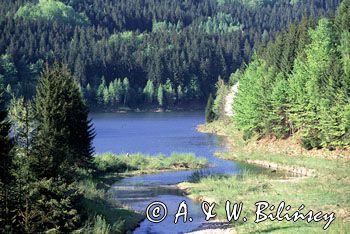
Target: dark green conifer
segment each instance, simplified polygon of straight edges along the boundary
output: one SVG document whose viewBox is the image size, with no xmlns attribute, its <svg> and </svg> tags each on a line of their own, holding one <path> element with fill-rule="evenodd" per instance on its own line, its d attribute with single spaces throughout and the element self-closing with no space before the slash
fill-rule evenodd
<svg viewBox="0 0 350 234">
<path fill-rule="evenodd" d="M 0 230 L 6 231 L 10 227 L 11 221 L 11 214 L 12 210 L 11 205 L 11 186 L 13 182 L 14 178 L 12 174 L 12 170 L 14 169 L 13 158 L 11 153 L 12 145 L 13 147 L 12 141 L 9 136 L 10 126 L 9 122 L 7 120 L 7 112 L 6 108 L 5 103 L 2 97 L 2 93 L 0 93 Z"/>
<path fill-rule="evenodd" d="M 37 122 L 38 128 L 38 132 L 34 140 L 34 153 L 31 161 L 32 169 L 39 178 L 62 177 L 72 177 L 72 170 L 76 167 L 89 167 L 91 163 L 93 150 L 92 145 L 92 141 L 94 134 L 90 121 L 88 119 L 88 110 L 82 98 L 79 88 L 71 74 L 65 66 L 61 67 L 55 65 L 52 69 L 46 68 L 40 79 L 35 100 Z"/>
<path fill-rule="evenodd" d="M 211 93 L 210 93 L 207 103 L 205 111 L 205 116 L 207 124 L 208 123 L 213 122 L 215 119 L 215 112 L 213 111 L 214 101 L 214 100 Z"/>
</svg>

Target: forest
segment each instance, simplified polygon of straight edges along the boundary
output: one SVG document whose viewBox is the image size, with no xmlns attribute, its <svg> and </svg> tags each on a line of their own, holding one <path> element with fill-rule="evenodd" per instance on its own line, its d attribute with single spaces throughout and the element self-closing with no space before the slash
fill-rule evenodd
<svg viewBox="0 0 350 234">
<path fill-rule="evenodd" d="M 275 38 L 276 33 L 284 29 L 293 22 L 298 22 L 304 17 L 316 19 L 322 16 L 331 16 L 339 4 L 339 0 L 313 0 L 297 1 L 281 0 L 277 1 L 219 0 L 184 1 L 178 0 L 61 0 L 24 0 L 8 1 L 0 0 L 0 84 L 5 87 L 7 99 L 24 96 L 30 98 L 34 95 L 38 77 L 45 63 L 52 64 L 56 62 L 66 64 L 76 78 L 90 108 L 117 108 L 125 106 L 130 107 L 149 105 L 167 107 L 195 103 L 202 103 L 206 101 L 210 93 L 215 92 L 215 84 L 220 76 L 226 82 L 232 73 L 249 62 L 257 45 L 265 45 Z"/>
<path fill-rule="evenodd" d="M 291 1 L 207 0 L 70 0 L 8 1 L 0 0 L 0 233 L 125 233 L 132 222 L 138 223 L 137 214 L 108 203 L 104 191 L 108 178 L 99 184 L 100 173 L 136 170 L 141 164 L 154 169 L 173 169 L 182 160 L 187 159 L 186 168 L 199 168 L 207 166 L 207 162 L 192 155 L 174 155 L 152 159 L 138 155 L 135 159 L 127 155 L 120 157 L 107 153 L 100 158 L 95 155 L 92 142 L 95 134 L 89 115 L 89 109 L 100 108 L 104 109 L 147 105 L 167 108 L 178 105 L 205 102 L 208 98 L 207 120 L 212 121 L 223 116 L 223 102 L 232 85 L 240 85 L 233 104 L 234 115 L 231 119 L 248 140 L 254 136 L 282 138 L 299 135 L 305 148 L 345 149 L 350 147 L 350 0 L 320 0 Z"/>
<path fill-rule="evenodd" d="M 350 147 L 350 42 L 350 1 L 343 1 L 337 11 L 334 17 L 321 19 L 317 22 L 305 18 L 298 24 L 292 24 L 283 32 L 277 36 L 276 40 L 260 47 L 253 56 L 252 61 L 243 69 L 239 70 L 231 76 L 230 85 L 239 84 L 239 88 L 233 103 L 234 116 L 232 118 L 237 128 L 242 131 L 244 139 L 249 139 L 255 136 L 259 138 L 270 137 L 280 139 L 284 139 L 295 136 L 301 139 L 301 143 L 306 149 L 325 148 L 332 150 L 339 149 L 346 149 Z M 224 115 L 222 108 L 225 96 L 230 88 L 222 82 L 218 82 L 218 93 L 214 101 L 211 96 L 208 101 L 207 112 L 207 118 L 209 122 Z"/>
</svg>

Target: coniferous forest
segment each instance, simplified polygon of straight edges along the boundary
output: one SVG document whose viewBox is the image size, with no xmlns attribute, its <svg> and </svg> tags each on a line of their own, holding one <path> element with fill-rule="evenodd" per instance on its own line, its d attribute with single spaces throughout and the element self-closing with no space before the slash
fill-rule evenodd
<svg viewBox="0 0 350 234">
<path fill-rule="evenodd" d="M 155 169 L 199 169 L 208 164 L 191 155 L 186 165 L 178 161 L 186 158 L 175 154 L 172 158 L 159 157 L 149 166 L 149 160 L 137 155 L 136 160 L 128 155 L 118 158 L 108 154 L 96 158 L 93 143 L 95 132 L 89 116 L 89 110 L 116 110 L 123 108 L 157 107 L 164 109 L 206 104 L 206 122 L 226 118 L 225 99 L 233 87 L 239 87 L 234 96 L 232 121 L 245 139 L 271 137 L 285 140 L 295 135 L 300 138 L 301 145 L 306 149 L 349 150 L 350 144 L 350 0 L 116 0 L 0 0 L 0 233 L 124 233 L 141 220 L 140 215 L 107 202 L 105 192 L 114 178 L 104 177 L 107 172 L 119 173 L 133 171 L 146 165 Z"/>
<path fill-rule="evenodd" d="M 290 23 L 300 21 L 304 16 L 315 20 L 321 16 L 332 15 L 339 4 L 339 0 L 309 0 L 305 1 L 273 0 L 257 1 L 235 0 L 203 0 L 199 1 L 161 0 L 90 0 L 86 1 L 72 0 L 18 0 L 14 1 L 0 1 L 0 68 L 1 84 L 5 87 L 7 96 L 33 96 L 39 75 L 46 63 L 58 62 L 66 64 L 76 78 L 90 107 L 115 108 L 126 106 L 133 107 L 146 104 L 165 107 L 169 107 L 184 104 L 205 102 L 211 92 L 215 92 L 215 84 L 219 77 L 227 81 L 232 72 L 249 62 L 257 45 L 264 45 L 275 38 L 277 32 L 286 28 Z"/>
<path fill-rule="evenodd" d="M 343 1 L 333 18 L 323 18 L 316 22 L 304 19 L 298 24 L 294 24 L 278 36 L 275 41 L 260 49 L 253 57 L 252 61 L 242 72 L 237 70 L 235 82 L 239 81 L 239 90 L 233 105 L 235 114 L 233 118 L 237 127 L 244 132 L 244 137 L 248 139 L 255 135 L 261 137 L 274 136 L 278 138 L 286 138 L 297 134 L 301 139 L 302 144 L 306 149 L 319 148 L 335 149 L 340 148 L 348 148 L 350 144 L 350 91 L 349 87 L 350 81 L 350 33 L 350 1 Z"/>
</svg>

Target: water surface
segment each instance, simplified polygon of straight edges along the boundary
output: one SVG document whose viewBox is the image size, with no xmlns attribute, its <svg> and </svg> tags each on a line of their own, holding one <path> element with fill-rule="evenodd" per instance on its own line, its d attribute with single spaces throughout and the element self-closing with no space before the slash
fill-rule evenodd
<svg viewBox="0 0 350 234">
<path fill-rule="evenodd" d="M 94 143 L 95 149 L 97 153 L 107 152 L 120 153 L 141 153 L 153 155 L 161 153 L 169 156 L 172 152 L 194 153 L 197 157 L 205 157 L 211 165 L 210 168 L 201 170 L 201 174 L 237 174 L 247 169 L 247 166 L 233 162 L 219 159 L 214 156 L 214 152 L 225 149 L 219 138 L 213 135 L 200 133 L 196 131 L 196 126 L 204 122 L 204 112 L 170 112 L 168 113 L 121 113 L 93 114 L 92 117 L 94 126 L 97 134 Z M 160 201 L 166 204 L 169 211 L 169 215 L 163 222 L 155 224 L 146 220 L 136 229 L 134 233 L 162 233 L 166 234 L 177 233 L 182 233 L 194 230 L 201 226 L 204 221 L 204 216 L 201 211 L 200 204 L 194 202 L 185 197 L 175 186 L 176 184 L 184 181 L 188 181 L 195 170 L 190 171 L 170 172 L 164 172 L 155 174 L 138 176 L 127 178 L 115 183 L 109 193 L 119 202 L 126 205 L 135 210 L 144 212 L 148 204 L 155 201 Z M 175 214 L 179 205 L 183 200 L 188 204 L 190 217 L 193 218 L 193 222 L 182 223 L 182 219 L 176 226 L 173 222 Z"/>
</svg>

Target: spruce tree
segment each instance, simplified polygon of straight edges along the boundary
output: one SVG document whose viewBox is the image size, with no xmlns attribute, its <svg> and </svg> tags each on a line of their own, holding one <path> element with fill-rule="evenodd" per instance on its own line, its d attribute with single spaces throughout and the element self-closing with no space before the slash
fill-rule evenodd
<svg viewBox="0 0 350 234">
<path fill-rule="evenodd" d="M 154 94 L 155 92 L 153 82 L 150 80 L 148 80 L 146 85 L 143 91 L 144 95 L 145 93 L 145 98 L 146 102 L 151 104 L 152 102 L 153 104 L 153 99 L 155 94 Z"/>
<path fill-rule="evenodd" d="M 271 123 L 272 129 L 271 133 L 279 137 L 287 136 L 290 132 L 290 124 L 288 116 L 288 103 L 287 99 L 288 95 L 288 81 L 284 79 L 284 75 L 280 72 L 276 77 L 271 93 L 271 111 L 268 118 Z"/>
<path fill-rule="evenodd" d="M 177 102 L 178 104 L 182 102 L 184 95 L 184 93 L 183 93 L 181 85 L 180 84 L 177 88 Z"/>
<path fill-rule="evenodd" d="M 14 175 L 16 180 L 15 193 L 16 201 L 16 217 L 17 215 L 16 224 L 18 229 L 22 229 L 24 233 L 33 233 L 35 229 L 36 231 L 34 218 L 38 213 L 37 209 L 33 209 L 33 200 L 30 199 L 30 195 L 33 190 L 33 178 L 29 166 L 28 159 L 30 158 L 32 151 L 32 140 L 36 130 L 36 125 L 32 102 L 23 98 L 12 99 L 9 109 L 9 120 L 12 126 L 11 129 L 13 136 L 15 146 L 14 147 L 14 161 L 16 168 Z"/>
<path fill-rule="evenodd" d="M 128 78 L 124 78 L 123 81 L 124 100 L 123 101 L 124 106 L 126 106 L 129 100 L 130 92 L 130 84 Z"/>
<path fill-rule="evenodd" d="M 172 84 L 170 80 L 171 79 L 167 79 L 167 80 L 164 86 L 164 89 L 166 100 L 167 105 L 171 106 L 175 103 L 176 99 L 176 95 L 175 91 L 172 86 Z"/>
<path fill-rule="evenodd" d="M 74 175 L 72 170 L 76 167 L 91 167 L 93 149 L 92 144 L 92 140 L 95 135 L 90 122 L 88 119 L 88 110 L 83 100 L 77 84 L 71 74 L 65 66 L 61 67 L 56 64 L 52 69 L 46 68 L 40 79 L 35 100 L 37 123 L 37 134 L 34 139 L 33 154 L 31 162 L 32 168 L 37 177 L 57 178 L 58 177 L 69 178 Z"/>
<path fill-rule="evenodd" d="M 164 105 L 164 93 L 163 86 L 161 83 L 158 88 L 157 97 L 158 102 L 159 106 L 163 107 Z"/>
<path fill-rule="evenodd" d="M 207 124 L 208 123 L 213 122 L 215 119 L 215 112 L 213 111 L 214 101 L 214 100 L 211 93 L 210 93 L 207 103 L 205 111 L 205 116 Z"/>
<path fill-rule="evenodd" d="M 238 128 L 244 132 L 245 138 L 250 138 L 255 132 L 260 136 L 272 133 L 272 120 L 270 119 L 271 103 L 271 88 L 274 82 L 274 78 L 275 76 L 273 68 L 269 68 L 264 60 L 260 59 L 254 59 L 247 68 L 244 74 L 240 80 L 239 89 L 233 105 L 235 115 L 234 120 Z"/>
<path fill-rule="evenodd" d="M 10 129 L 10 125 L 7 119 L 7 112 L 5 103 L 1 92 L 0 95 L 0 231 L 4 231 L 8 230 L 11 224 L 11 213 L 12 209 L 11 198 L 11 187 L 14 180 L 12 173 L 12 171 L 14 168 L 13 158 L 11 153 L 12 145 L 13 147 L 12 141 L 9 136 Z"/>
<path fill-rule="evenodd" d="M 212 110 L 215 114 L 216 116 L 220 118 L 220 117 L 225 115 L 225 102 L 226 96 L 228 92 L 227 87 L 225 84 L 224 80 L 219 77 L 216 86 L 217 91 L 216 93 L 216 97 L 213 104 Z"/>
<path fill-rule="evenodd" d="M 115 100 L 118 105 L 122 102 L 122 99 L 124 94 L 124 90 L 123 85 L 121 79 L 115 79 L 113 83 L 114 83 L 114 87 L 116 94 L 115 96 L 116 100 Z"/>
<path fill-rule="evenodd" d="M 106 83 L 104 77 L 102 77 L 102 80 L 99 86 L 98 87 L 96 94 L 97 104 L 102 105 L 104 104 L 104 91 L 106 87 Z"/>
<path fill-rule="evenodd" d="M 110 99 L 111 101 L 110 96 L 109 90 L 106 86 L 103 90 L 103 102 L 104 106 L 105 106 L 107 107 L 110 103 Z"/>
<path fill-rule="evenodd" d="M 333 103 L 334 89 L 332 83 L 334 79 L 330 74 L 332 67 L 332 61 L 335 55 L 334 44 L 332 33 L 332 28 L 329 20 L 321 19 L 316 29 L 310 30 L 311 42 L 305 49 L 306 58 L 300 57 L 296 59 L 293 72 L 289 80 L 290 86 L 290 92 L 289 97 L 291 105 L 291 119 L 294 123 L 295 128 L 302 131 L 304 138 L 304 146 L 308 148 L 320 147 L 322 140 L 321 138 L 320 140 L 322 128 L 320 124 L 320 119 L 322 118 L 321 105 Z M 324 108 L 328 108 L 332 107 L 330 106 Z"/>
</svg>

